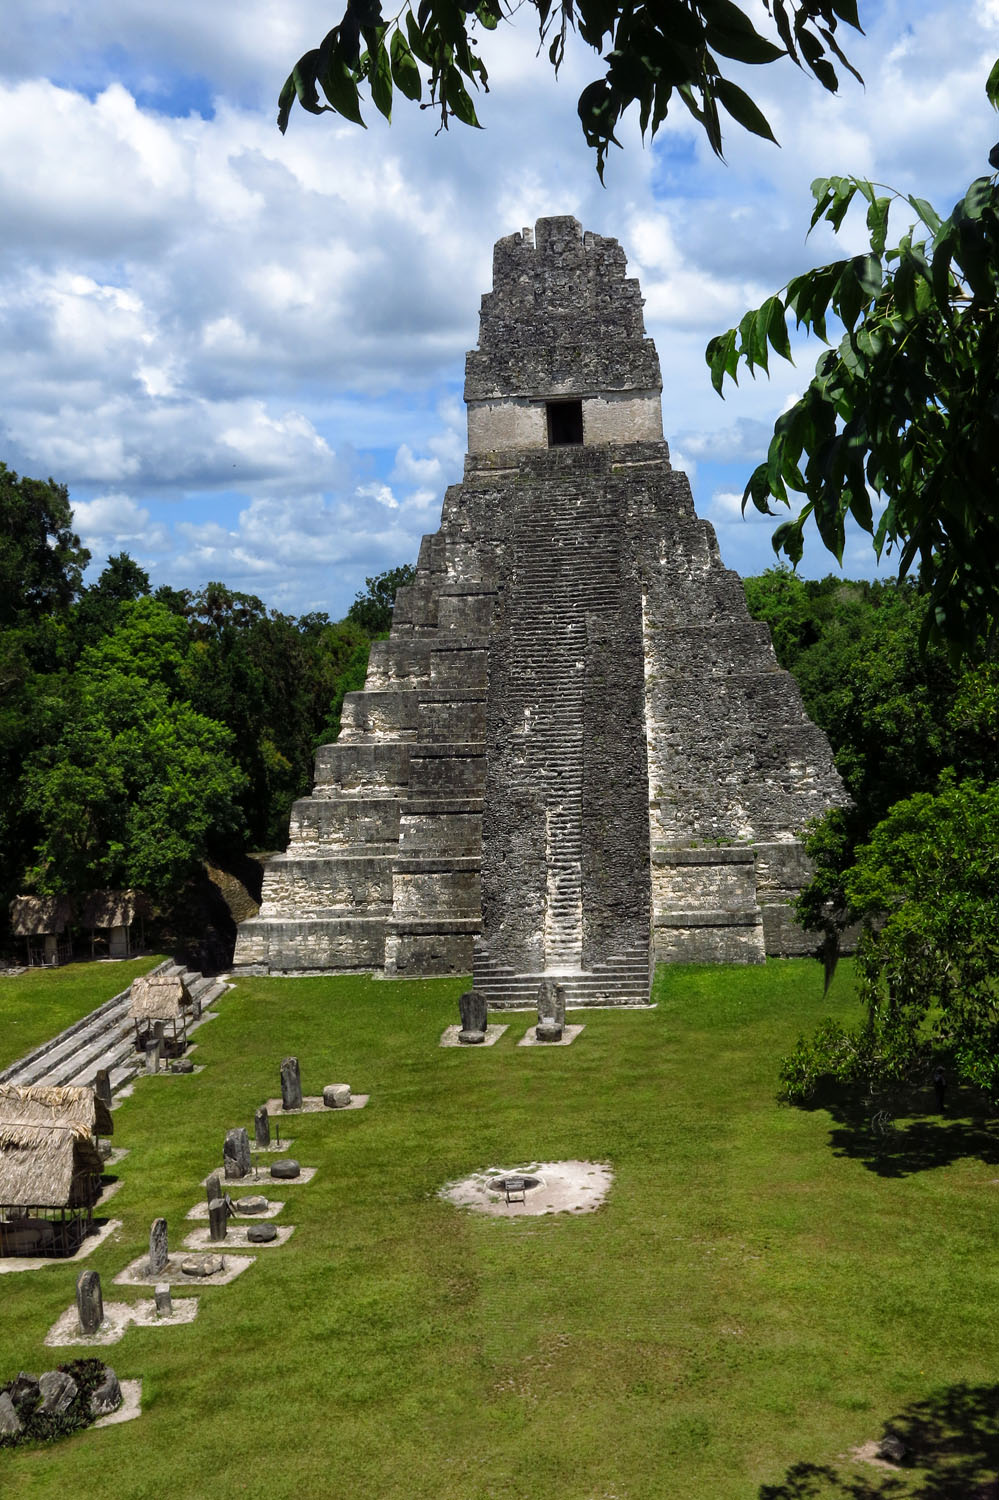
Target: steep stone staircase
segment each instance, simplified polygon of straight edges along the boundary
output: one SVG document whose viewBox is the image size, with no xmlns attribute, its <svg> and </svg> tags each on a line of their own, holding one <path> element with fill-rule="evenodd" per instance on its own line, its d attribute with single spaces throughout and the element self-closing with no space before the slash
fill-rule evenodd
<svg viewBox="0 0 999 1500">
<path fill-rule="evenodd" d="M 510 616 L 511 720 L 519 726 L 515 737 L 524 785 L 540 791 L 545 801 L 547 869 L 544 920 L 544 973 L 564 983 L 568 1004 L 648 1004 L 649 966 L 647 951 L 624 954 L 583 971 L 582 799 L 584 754 L 583 706 L 588 617 L 617 610 L 621 587 L 607 538 L 614 519 L 603 513 L 599 498 L 585 499 L 576 484 L 548 481 L 543 512 L 522 520 L 514 546 Z M 535 1001 L 542 974 L 518 974 L 479 951 L 474 963 L 474 984 L 495 1008 L 529 1005 Z"/>
<path fill-rule="evenodd" d="M 129 990 L 125 990 L 17 1062 L 0 1072 L 0 1081 L 24 1085 L 92 1085 L 98 1069 L 108 1069 L 112 1092 L 121 1089 L 143 1066 L 142 1056 L 135 1050 L 133 1024 L 129 1017 Z M 187 970 L 183 966 L 168 960 L 149 972 L 181 976 L 194 1002 L 187 1029 L 189 1035 L 200 1024 L 205 1010 L 230 987 L 225 981 Z"/>
</svg>

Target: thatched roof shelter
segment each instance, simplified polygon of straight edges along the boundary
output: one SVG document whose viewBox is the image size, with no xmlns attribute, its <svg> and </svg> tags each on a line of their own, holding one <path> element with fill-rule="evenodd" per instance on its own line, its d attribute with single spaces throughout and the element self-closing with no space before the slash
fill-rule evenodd
<svg viewBox="0 0 999 1500">
<path fill-rule="evenodd" d="M 0 1083 L 0 1132 L 9 1129 L 41 1129 L 65 1128 L 81 1132 L 92 1137 L 109 1136 L 113 1133 L 113 1118 L 107 1106 L 90 1086 L 74 1085 L 59 1086 Z"/>
<path fill-rule="evenodd" d="M 72 920 L 72 901 L 67 895 L 53 896 L 18 896 L 9 905 L 13 933 L 17 936 L 30 937 L 63 932 Z"/>
<path fill-rule="evenodd" d="M 0 1206 L 6 1209 L 52 1208 L 57 1209 L 91 1209 L 99 1198 L 102 1163 L 96 1147 L 87 1129 L 77 1124 L 50 1124 L 43 1125 L 0 1124 Z"/>
<path fill-rule="evenodd" d="M 150 917 L 151 908 L 148 898 L 142 892 L 131 889 L 123 891 L 104 890 L 91 892 L 84 899 L 79 918 L 81 925 L 89 929 L 124 927 L 130 926 L 137 917 Z"/>
<path fill-rule="evenodd" d="M 130 993 L 129 1014 L 137 1022 L 175 1021 L 180 1019 L 192 1004 L 191 997 L 182 979 L 177 975 L 152 974 L 138 978 L 132 982 Z"/>
</svg>

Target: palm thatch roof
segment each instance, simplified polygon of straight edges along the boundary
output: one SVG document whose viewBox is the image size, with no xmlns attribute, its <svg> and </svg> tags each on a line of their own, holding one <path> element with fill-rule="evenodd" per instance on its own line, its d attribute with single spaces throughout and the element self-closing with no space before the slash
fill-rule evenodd
<svg viewBox="0 0 999 1500">
<path fill-rule="evenodd" d="M 59 1086 L 0 1083 L 0 1130 L 8 1128 L 70 1128 L 94 1136 L 110 1136 L 113 1132 L 113 1118 L 107 1106 L 90 1086 L 74 1085 Z"/>
<path fill-rule="evenodd" d="M 103 890 L 89 893 L 84 899 L 79 918 L 81 925 L 90 929 L 124 927 L 130 926 L 137 916 L 148 917 L 151 913 L 151 907 L 147 897 L 141 892 L 130 889 L 122 891 Z"/>
<path fill-rule="evenodd" d="M 30 937 L 62 932 L 72 919 L 72 901 L 67 895 L 53 896 L 18 896 L 9 905 L 12 929 L 16 936 Z"/>
<path fill-rule="evenodd" d="M 0 1204 L 5 1208 L 88 1208 L 93 1206 L 100 1193 L 101 1158 L 86 1128 L 78 1124 L 50 1125 L 0 1125 Z"/>
<path fill-rule="evenodd" d="M 131 984 L 129 1014 L 134 1020 L 143 1021 L 177 1020 L 192 1004 L 191 997 L 182 979 L 176 975 L 154 974 L 138 978 Z"/>
</svg>

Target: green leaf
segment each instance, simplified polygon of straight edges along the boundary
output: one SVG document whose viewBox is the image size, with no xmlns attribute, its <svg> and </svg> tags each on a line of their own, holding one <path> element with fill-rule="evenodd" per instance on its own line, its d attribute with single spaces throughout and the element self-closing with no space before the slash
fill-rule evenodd
<svg viewBox="0 0 999 1500">
<path fill-rule="evenodd" d="M 869 207 L 867 217 L 867 223 L 871 236 L 871 249 L 876 256 L 884 253 L 890 205 L 890 199 L 883 196 L 874 198 Z"/>
<path fill-rule="evenodd" d="M 334 55 L 326 72 L 320 80 L 324 92 L 334 110 L 355 123 L 364 126 L 359 107 L 359 97 L 357 84 L 339 55 Z"/>
<path fill-rule="evenodd" d="M 418 101 L 422 96 L 422 82 L 420 72 L 411 50 L 398 27 L 392 34 L 390 47 L 392 76 L 396 85 L 407 99 Z"/>
<path fill-rule="evenodd" d="M 876 254 L 869 254 L 856 257 L 853 263 L 855 267 L 858 282 L 867 299 L 872 300 L 876 298 L 880 291 L 883 283 L 883 276 L 881 262 Z"/>
<path fill-rule="evenodd" d="M 380 41 L 376 52 L 369 54 L 369 70 L 368 74 L 372 100 L 378 110 L 387 120 L 391 121 L 392 91 L 392 71 L 388 51 Z"/>
<path fill-rule="evenodd" d="M 989 177 L 983 177 L 975 180 L 970 186 L 955 213 L 972 220 L 979 220 L 985 211 L 994 204 L 999 196 Z"/>
<path fill-rule="evenodd" d="M 415 57 L 425 65 L 429 67 L 433 66 L 432 55 L 425 36 L 411 10 L 406 13 L 406 22 L 409 45 Z"/>
<path fill-rule="evenodd" d="M 767 120 L 750 96 L 729 80 L 719 77 L 715 85 L 715 92 L 722 105 L 737 122 L 750 132 L 778 144 Z"/>
<path fill-rule="evenodd" d="M 769 313 L 767 327 L 767 336 L 773 348 L 784 358 L 793 363 L 786 323 L 785 309 L 779 298 L 775 296 L 769 300 Z"/>
<path fill-rule="evenodd" d="M 917 213 L 922 221 L 933 235 L 937 234 L 942 224 L 942 220 L 928 200 L 910 194 L 907 200 Z"/>
<path fill-rule="evenodd" d="M 279 95 L 279 107 L 277 119 L 278 127 L 283 135 L 286 131 L 289 121 L 291 108 L 297 96 L 296 82 L 294 72 L 287 79 Z"/>
<path fill-rule="evenodd" d="M 733 328 L 724 333 L 711 339 L 706 349 L 705 358 L 710 368 L 712 385 L 719 394 L 723 396 L 723 382 L 726 374 L 730 375 L 737 385 L 738 356 L 736 350 L 737 330 Z"/>
<path fill-rule="evenodd" d="M 481 128 L 477 119 L 473 102 L 465 87 L 457 68 L 449 64 L 442 72 L 442 86 L 447 107 L 462 123 L 477 128 Z"/>
</svg>

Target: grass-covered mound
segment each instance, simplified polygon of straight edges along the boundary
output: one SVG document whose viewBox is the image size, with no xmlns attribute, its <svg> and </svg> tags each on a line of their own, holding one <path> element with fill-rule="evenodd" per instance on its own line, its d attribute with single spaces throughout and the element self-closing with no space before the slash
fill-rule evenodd
<svg viewBox="0 0 999 1500">
<path fill-rule="evenodd" d="M 199 1076 L 142 1078 L 116 1115 L 115 1143 L 131 1147 L 113 1209 L 124 1230 L 90 1257 L 110 1296 L 111 1276 L 146 1249 L 151 1219 L 164 1213 L 176 1248 L 229 1126 L 252 1125 L 253 1108 L 277 1092 L 280 1058 L 297 1054 L 307 1094 L 339 1080 L 372 1097 L 367 1109 L 296 1118 L 293 1155 L 320 1170 L 311 1184 L 274 1186 L 296 1233 L 228 1287 L 199 1288 L 200 1312 L 188 1327 L 130 1329 L 114 1354 L 120 1378 L 143 1378 L 142 1419 L 57 1445 L 0 1455 L 0 1492 L 28 1500 L 83 1493 L 118 1500 L 168 1492 L 172 1500 L 297 1500 L 334 1491 L 366 1500 L 728 1500 L 845 1493 L 815 1467 L 863 1476 L 865 1500 L 891 1477 L 895 1496 L 928 1495 L 917 1472 L 853 1468 L 847 1455 L 905 1413 L 944 1413 L 934 1430 L 986 1459 L 987 1442 L 966 1412 L 986 1410 L 999 1365 L 996 1169 L 968 1120 L 924 1121 L 951 1141 L 928 1159 L 894 1154 L 888 1171 L 845 1119 L 775 1105 L 777 1059 L 825 1014 L 852 1012 L 849 964 L 824 1000 L 820 968 L 808 962 L 771 962 L 762 967 L 661 970 L 653 1012 L 589 1012 L 571 1048 L 516 1048 L 530 1017 L 518 1013 L 495 1048 L 439 1049 L 439 1032 L 456 1018 L 461 981 L 391 983 L 339 978 L 242 981 L 197 1036 Z M 502 1222 L 459 1210 L 436 1197 L 440 1185 L 480 1167 L 580 1158 L 611 1163 L 616 1179 L 596 1213 Z M 5 1363 L 19 1369 L 41 1365 L 44 1332 L 72 1300 L 78 1266 L 0 1277 Z M 813 1466 L 796 1490 L 789 1469 Z"/>
</svg>

